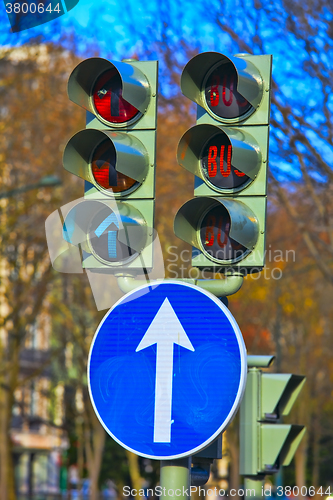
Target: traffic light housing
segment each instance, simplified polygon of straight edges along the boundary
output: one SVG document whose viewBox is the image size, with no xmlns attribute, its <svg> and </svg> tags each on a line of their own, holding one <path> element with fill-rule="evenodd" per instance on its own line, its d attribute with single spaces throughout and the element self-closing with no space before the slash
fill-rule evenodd
<svg viewBox="0 0 333 500">
<path fill-rule="evenodd" d="M 153 263 L 156 128 L 157 118 L 157 61 L 142 62 L 131 60 L 124 62 L 116 62 L 98 58 L 91 58 L 81 62 L 73 71 L 68 82 L 68 93 L 70 100 L 87 110 L 86 129 L 80 131 L 71 138 L 65 148 L 63 158 L 64 169 L 85 180 L 85 200 L 81 202 L 68 213 L 64 223 L 64 237 L 67 242 L 81 247 L 84 268 L 98 272 L 117 273 L 127 270 L 140 272 L 152 269 Z"/>
<path fill-rule="evenodd" d="M 178 164 L 195 175 L 194 192 L 195 198 L 186 202 L 176 214 L 174 225 L 175 235 L 193 245 L 192 266 L 218 271 L 225 271 L 231 268 L 247 273 L 261 270 L 264 264 L 265 249 L 268 146 L 272 55 L 254 56 L 242 54 L 231 58 L 213 51 L 195 56 L 186 64 L 181 77 L 182 93 L 197 104 L 197 124 L 185 132 L 179 143 L 177 154 Z"/>
<path fill-rule="evenodd" d="M 305 382 L 305 377 L 291 374 L 285 374 L 267 373 L 255 367 L 251 367 L 248 372 L 246 387 L 240 410 L 240 474 L 244 476 L 262 476 L 277 472 L 283 466 L 289 465 L 306 430 L 303 425 L 282 424 L 282 418 L 288 415 L 300 392 Z"/>
</svg>

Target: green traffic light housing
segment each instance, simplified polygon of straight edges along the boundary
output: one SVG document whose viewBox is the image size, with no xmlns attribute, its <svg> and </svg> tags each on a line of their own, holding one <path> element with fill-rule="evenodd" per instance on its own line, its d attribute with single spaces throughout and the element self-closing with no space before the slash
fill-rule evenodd
<svg viewBox="0 0 333 500">
<path fill-rule="evenodd" d="M 261 373 L 261 400 L 260 404 L 261 412 L 261 417 L 263 420 L 268 419 L 276 420 L 289 414 L 291 409 L 303 387 L 305 383 L 305 376 L 289 374 Z"/>
<path fill-rule="evenodd" d="M 281 421 L 282 417 L 288 415 L 306 381 L 304 376 L 288 374 L 265 373 L 254 367 L 252 362 L 248 374 L 246 387 L 240 410 L 240 474 L 246 476 L 262 476 L 277 472 L 281 466 L 288 466 L 292 459 L 306 431 L 305 426 L 292 424 L 285 424 Z"/>
<path fill-rule="evenodd" d="M 73 70 L 68 82 L 68 96 L 75 103 L 84 108 L 93 115 L 87 124 L 88 128 L 101 128 L 110 127 L 114 129 L 156 129 L 157 102 L 157 61 L 139 62 L 140 61 L 121 62 L 109 61 L 105 59 L 94 57 L 83 61 Z"/>
<path fill-rule="evenodd" d="M 225 127 L 213 124 L 199 124 L 186 131 L 179 143 L 177 153 L 177 161 L 184 168 L 196 176 L 194 196 L 215 196 L 219 195 L 228 196 L 233 196 L 241 192 L 242 196 L 266 195 L 267 189 L 267 162 L 268 140 L 268 127 Z"/>
<path fill-rule="evenodd" d="M 181 89 L 183 94 L 198 104 L 197 123 L 209 123 L 220 122 L 228 125 L 246 122 L 247 125 L 269 124 L 271 75 L 272 55 L 252 56 L 244 53 L 228 57 L 223 54 L 215 52 L 206 52 L 195 56 L 186 64 L 181 77 Z"/>
<path fill-rule="evenodd" d="M 192 266 L 217 272 L 236 271 L 244 274 L 262 271 L 265 261 L 265 250 L 269 121 L 272 59 L 271 55 L 255 56 L 244 54 L 229 56 L 215 52 L 206 52 L 195 56 L 185 65 L 181 77 L 181 89 L 184 95 L 197 104 L 197 124 L 185 132 L 178 145 L 177 158 L 179 164 L 194 175 L 194 200 L 190 200 L 181 207 L 175 217 L 174 228 L 176 236 L 192 245 Z"/>
<path fill-rule="evenodd" d="M 155 192 L 155 171 L 153 167 L 155 163 L 155 131 L 137 131 L 133 134 L 120 131 L 89 129 L 85 129 L 74 135 L 65 147 L 63 158 L 64 168 L 75 175 L 87 181 L 92 185 L 86 190 L 86 196 L 93 196 L 97 198 L 106 198 L 110 197 L 121 198 L 154 198 Z"/>
<path fill-rule="evenodd" d="M 80 235 L 77 242 L 83 253 L 82 267 L 101 273 L 142 271 L 152 269 L 153 264 L 154 214 L 157 111 L 158 61 L 138 61 L 130 59 L 119 62 L 93 57 L 78 64 L 69 77 L 68 86 L 68 95 L 72 101 L 86 110 L 86 129 L 78 132 L 71 138 L 65 148 L 63 158 L 64 169 L 85 180 L 85 189 L 84 198 L 90 205 L 81 204 L 69 213 L 66 220 L 67 226 L 75 229 L 68 243 L 73 244 L 76 234 Z"/>
<path fill-rule="evenodd" d="M 240 197 L 236 199 L 226 198 L 198 197 L 190 200 L 183 205 L 176 214 L 174 222 L 174 233 L 181 239 L 194 247 L 192 254 L 192 265 L 201 269 L 209 269 L 215 271 L 237 268 L 241 271 L 248 272 L 256 272 L 264 266 L 263 251 L 265 240 L 265 235 L 262 231 L 266 208 L 266 197 L 260 197 L 253 199 L 249 197 Z M 259 218 L 254 214 L 253 207 L 255 208 Z"/>
<path fill-rule="evenodd" d="M 153 224 L 154 200 L 136 200 L 135 206 L 131 203 L 116 201 L 109 202 L 89 199 L 81 201 L 68 212 L 63 224 L 63 238 L 69 244 L 80 248 L 82 256 L 82 268 L 112 273 L 119 273 L 125 269 L 132 271 L 145 269 L 149 270 L 153 268 L 152 255 L 152 247 L 154 235 Z M 71 245 L 67 251 L 72 252 Z"/>
<path fill-rule="evenodd" d="M 70 100 L 86 110 L 86 129 L 78 132 L 71 138 L 65 148 L 63 158 L 64 169 L 85 180 L 84 200 L 66 205 L 65 212 L 54 213 L 47 221 L 48 242 L 53 267 L 61 272 L 82 272 L 82 268 L 93 271 L 87 275 L 107 274 L 134 275 L 150 272 L 153 268 L 154 249 L 159 250 L 158 238 L 154 229 L 154 214 L 158 71 L 158 61 L 138 61 L 130 59 L 119 62 L 94 57 L 83 61 L 74 68 L 68 80 L 68 93 Z"/>
</svg>

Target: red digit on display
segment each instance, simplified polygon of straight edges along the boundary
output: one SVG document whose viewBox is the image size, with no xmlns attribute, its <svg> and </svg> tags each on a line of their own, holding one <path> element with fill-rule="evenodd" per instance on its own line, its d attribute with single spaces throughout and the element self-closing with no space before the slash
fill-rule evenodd
<svg viewBox="0 0 333 500">
<path fill-rule="evenodd" d="M 210 113 L 224 120 L 232 120 L 240 117 L 255 109 L 245 97 L 239 93 L 237 88 L 238 82 L 238 74 L 236 69 L 231 60 L 225 59 L 216 65 L 208 72 L 204 87 L 204 95 L 208 113 Z"/>
<path fill-rule="evenodd" d="M 231 106 L 233 99 L 234 77 L 234 75 L 230 76 L 229 94 L 229 98 L 227 101 L 226 96 L 227 81 L 227 77 L 225 74 L 223 81 L 223 88 L 222 93 L 223 103 L 227 106 Z"/>
<path fill-rule="evenodd" d="M 208 157 L 208 171 L 209 177 L 215 177 L 215 176 L 217 172 L 217 164 L 216 160 L 217 154 L 217 148 L 216 146 L 212 146 L 209 148 Z"/>
<path fill-rule="evenodd" d="M 217 106 L 219 103 L 219 92 L 218 87 L 220 83 L 220 79 L 219 75 L 214 75 L 212 78 L 211 90 L 210 97 L 210 102 L 211 106 Z"/>
<path fill-rule="evenodd" d="M 210 216 L 210 217 L 208 220 L 208 224 L 206 228 L 205 241 L 205 245 L 208 246 L 213 246 L 214 242 L 214 229 L 216 221 L 216 220 L 215 216 Z"/>
<path fill-rule="evenodd" d="M 245 173 L 239 171 L 235 169 L 235 173 L 238 177 L 242 177 L 245 176 Z"/>
<path fill-rule="evenodd" d="M 223 217 L 222 215 L 219 219 L 219 223 L 218 228 L 219 229 L 217 237 L 217 241 L 220 247 L 222 248 L 226 246 L 228 239 L 230 224 L 228 223 L 226 223 L 225 230 L 223 243 L 221 240 L 221 236 L 223 221 Z"/>
<path fill-rule="evenodd" d="M 223 161 L 224 157 L 224 153 L 225 147 L 223 144 L 221 147 L 220 166 L 220 170 L 223 177 L 227 177 L 230 175 L 231 169 L 231 156 L 232 146 L 230 145 L 228 146 L 227 157 L 227 169 L 225 172 L 224 167 L 224 163 Z"/>
</svg>

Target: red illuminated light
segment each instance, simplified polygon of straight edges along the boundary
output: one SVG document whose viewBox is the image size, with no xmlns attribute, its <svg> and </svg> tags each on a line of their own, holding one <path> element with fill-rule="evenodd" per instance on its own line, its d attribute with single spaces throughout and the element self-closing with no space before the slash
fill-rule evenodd
<svg viewBox="0 0 333 500">
<path fill-rule="evenodd" d="M 122 97 L 122 82 L 119 74 L 117 70 L 114 68 L 107 71 L 100 76 L 95 84 L 93 91 L 93 101 L 97 114 L 106 121 L 112 124 L 122 124 L 131 121 L 139 112 L 139 110 L 133 106 Z"/>
<path fill-rule="evenodd" d="M 132 187 L 137 181 L 117 171 L 116 170 L 116 154 L 115 149 L 111 141 L 105 140 L 96 148 L 92 156 L 91 167 L 92 173 L 97 184 L 103 188 L 112 190 L 112 192 L 117 193 L 126 191 Z"/>
<path fill-rule="evenodd" d="M 222 133 L 218 133 L 210 138 L 205 144 L 202 149 L 200 157 L 201 159 L 201 168 L 206 179 L 214 186 L 219 189 L 224 190 L 240 188 L 249 182 L 249 177 L 243 172 L 235 168 L 232 163 L 232 145 L 226 134 Z"/>
<path fill-rule="evenodd" d="M 228 177 L 231 172 L 231 159 L 232 147 L 230 144 L 227 149 L 227 168 L 228 169 L 224 170 L 224 163 L 223 161 L 225 149 L 225 145 L 222 144 L 219 157 L 219 168 L 220 172 L 223 177 Z M 215 177 L 217 173 L 217 161 L 216 161 L 218 150 L 216 146 L 210 146 L 208 153 L 208 171 L 209 177 Z M 241 172 L 234 168 L 234 173 L 239 177 L 245 176 L 245 173 Z"/>
</svg>

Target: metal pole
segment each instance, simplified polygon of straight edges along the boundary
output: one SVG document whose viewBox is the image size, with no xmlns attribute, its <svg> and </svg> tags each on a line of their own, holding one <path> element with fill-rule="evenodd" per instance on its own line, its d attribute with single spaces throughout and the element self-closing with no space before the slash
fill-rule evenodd
<svg viewBox="0 0 333 500">
<path fill-rule="evenodd" d="M 250 498 L 251 496 L 251 499 L 260 500 L 264 498 L 264 493 L 263 495 L 264 487 L 264 478 L 262 477 L 257 477 L 253 476 L 255 477 L 245 477 L 244 480 L 244 499 Z M 254 489 L 254 497 L 252 493 Z M 251 492 L 249 491 L 252 490 Z"/>
<path fill-rule="evenodd" d="M 172 460 L 167 460 L 161 461 L 160 474 L 160 484 L 162 488 L 162 497 L 166 500 L 188 500 L 190 497 L 190 483 L 191 457 L 187 457 L 182 459 Z"/>
</svg>

